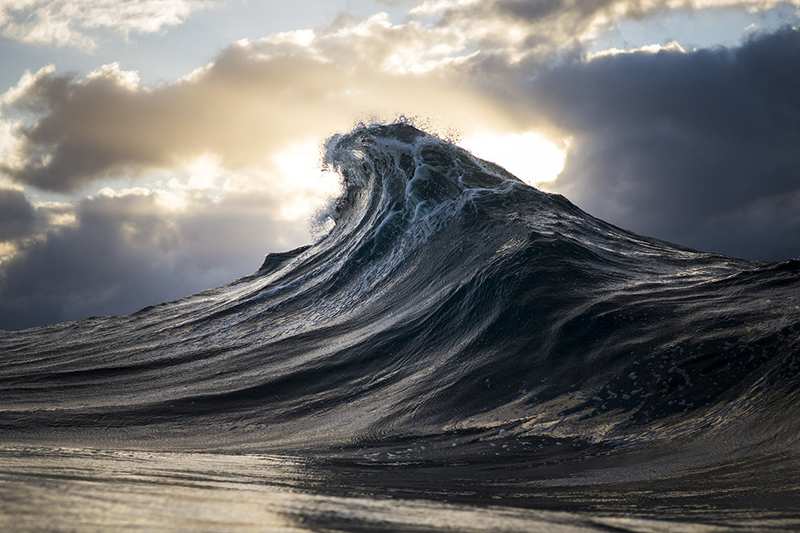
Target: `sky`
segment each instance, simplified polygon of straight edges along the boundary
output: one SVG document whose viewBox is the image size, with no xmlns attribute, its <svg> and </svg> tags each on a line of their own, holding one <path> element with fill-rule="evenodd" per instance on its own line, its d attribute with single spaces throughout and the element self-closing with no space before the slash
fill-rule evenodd
<svg viewBox="0 0 800 533">
<path fill-rule="evenodd" d="M 762 261 L 783 261 L 800 255 L 800 0 L 293 0 L 0 0 L 0 329 L 16 329 L 97 315 L 125 314 L 229 282 L 258 270 L 265 254 L 311 243 L 319 234 L 315 214 L 340 193 L 339 180 L 319 164 L 324 139 L 361 123 L 409 117 L 424 130 L 452 139 L 482 158 L 497 162 L 531 185 L 564 195 L 590 214 L 635 232 L 706 251 Z"/>
</svg>

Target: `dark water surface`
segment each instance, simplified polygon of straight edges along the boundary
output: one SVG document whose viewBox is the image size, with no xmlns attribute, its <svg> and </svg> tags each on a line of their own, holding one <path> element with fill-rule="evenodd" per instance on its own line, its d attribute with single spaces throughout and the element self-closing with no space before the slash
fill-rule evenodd
<svg viewBox="0 0 800 533">
<path fill-rule="evenodd" d="M 360 128 L 330 140 L 325 161 L 342 174 L 346 192 L 327 213 L 336 225 L 315 245 L 268 256 L 259 272 L 225 286 L 123 317 L 100 317 L 0 335 L 0 527 L 12 531 L 106 531 L 120 529 L 198 531 L 759 531 L 800 529 L 800 360 L 800 261 L 761 263 L 699 252 L 631 233 L 589 216 L 562 197 L 534 190 L 498 167 L 404 124 Z"/>
</svg>

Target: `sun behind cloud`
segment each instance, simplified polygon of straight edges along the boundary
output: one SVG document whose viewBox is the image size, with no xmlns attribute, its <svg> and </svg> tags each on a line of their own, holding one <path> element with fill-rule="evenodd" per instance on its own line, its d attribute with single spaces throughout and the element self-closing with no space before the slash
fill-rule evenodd
<svg viewBox="0 0 800 533">
<path fill-rule="evenodd" d="M 526 183 L 535 186 L 542 183 L 555 180 L 563 169 L 567 150 L 559 148 L 542 135 L 532 131 L 521 133 L 497 133 L 487 130 L 483 130 L 464 139 L 458 143 L 480 158 L 499 164 Z"/>
</svg>

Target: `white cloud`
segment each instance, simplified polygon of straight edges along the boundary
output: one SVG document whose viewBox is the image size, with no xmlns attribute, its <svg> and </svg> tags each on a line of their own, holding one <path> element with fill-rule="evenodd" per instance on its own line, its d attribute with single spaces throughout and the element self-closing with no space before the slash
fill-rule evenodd
<svg viewBox="0 0 800 533">
<path fill-rule="evenodd" d="M 136 71 L 122 71 L 118 62 L 115 62 L 110 64 L 104 65 L 88 74 L 83 82 L 89 82 L 96 79 L 103 79 L 114 82 L 118 86 L 127 88 L 132 91 L 139 89 L 139 84 L 140 78 Z"/>
<path fill-rule="evenodd" d="M 684 49 L 678 42 L 673 40 L 664 45 L 654 44 L 637 48 L 623 49 L 613 48 L 587 54 L 586 59 L 589 61 L 602 57 L 611 56 L 622 54 L 629 54 L 644 53 L 653 54 L 661 52 L 673 52 L 686 53 Z"/>
<path fill-rule="evenodd" d="M 26 70 L 18 83 L 14 86 L 10 88 L 0 96 L 0 112 L 3 106 L 12 105 L 27 93 L 44 77 L 53 75 L 55 71 L 55 65 L 51 64 L 40 69 L 35 73 Z"/>
<path fill-rule="evenodd" d="M 132 34 L 153 33 L 168 27 L 180 24 L 193 11 L 207 7 L 212 2 L 203 0 L 4 0 L 0 5 L 0 32 L 5 37 L 28 43 L 45 44 L 91 50 L 98 45 L 98 30 L 114 32 L 126 38 Z"/>
</svg>

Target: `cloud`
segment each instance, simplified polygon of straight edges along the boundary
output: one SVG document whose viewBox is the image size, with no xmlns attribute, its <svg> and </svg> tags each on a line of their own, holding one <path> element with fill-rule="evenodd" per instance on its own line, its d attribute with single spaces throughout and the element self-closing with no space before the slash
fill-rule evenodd
<svg viewBox="0 0 800 533">
<path fill-rule="evenodd" d="M 0 328 L 14 329 L 101 314 L 123 314 L 229 282 L 257 270 L 266 251 L 286 250 L 309 241 L 306 225 L 281 217 L 280 191 L 231 191 L 215 201 L 201 197 L 190 199 L 179 209 L 174 209 L 163 191 L 133 189 L 119 192 L 107 190 L 96 196 L 82 200 L 73 207 L 74 223 L 50 229 L 40 238 L 31 240 L 9 259 L 0 264 Z M 18 225 L 20 235 L 31 229 L 32 207 L 15 193 L 0 194 L 0 209 L 11 207 L 16 215 L 0 210 L 5 236 Z M 14 223 L 7 225 L 5 218 L 11 218 Z"/>
<path fill-rule="evenodd" d="M 385 13 L 355 22 L 345 17 L 326 29 L 282 33 L 254 42 L 241 41 L 228 46 L 214 61 L 181 80 L 153 87 L 141 86 L 135 73 L 123 70 L 118 64 L 105 65 L 82 79 L 74 74 L 57 74 L 51 66 L 26 76 L 0 99 L 1 105 L 28 113 L 28 123 L 4 123 L 6 146 L 12 136 L 16 139 L 14 157 L 4 158 L 0 171 L 17 183 L 62 193 L 74 192 L 107 177 L 136 176 L 157 169 L 175 168 L 211 153 L 219 157 L 223 166 L 230 169 L 269 168 L 271 155 L 302 139 L 322 139 L 361 120 L 393 118 L 400 114 L 425 117 L 451 131 L 493 128 L 522 134 L 538 123 L 539 111 L 531 107 L 525 86 L 551 61 L 555 50 L 571 49 L 598 24 L 639 16 L 672 6 L 676 2 L 599 0 L 590 3 L 562 0 L 528 3 L 505 0 L 485 2 L 426 2 L 415 7 L 407 23 L 392 24 Z M 699 5 L 765 7 L 775 2 L 706 1 L 680 2 L 680 6 L 695 7 Z M 439 17 L 432 22 L 423 20 L 426 14 Z"/>
<path fill-rule="evenodd" d="M 36 214 L 34 208 L 27 200 L 23 191 L 11 189 L 0 189 L 0 242 L 15 240 L 30 235 L 36 223 Z"/>
<path fill-rule="evenodd" d="M 682 9 L 686 10 L 736 8 L 754 12 L 768 10 L 780 5 L 800 6 L 800 1 L 761 0 L 506 0 L 438 0 L 421 3 L 409 12 L 420 19 L 433 17 L 439 27 L 457 27 L 466 38 L 475 43 L 489 56 L 493 50 L 514 62 L 523 60 L 544 62 L 554 54 L 565 54 L 587 47 L 603 32 L 626 20 L 636 20 L 657 16 L 671 10 Z"/>
<path fill-rule="evenodd" d="M 241 42 L 227 47 L 212 63 L 177 82 L 156 87 L 140 87 L 135 75 L 112 63 L 81 79 L 73 74 L 57 74 L 49 67 L 28 75 L 2 98 L 6 106 L 33 115 L 33 120 L 16 126 L 17 157 L 0 170 L 18 183 L 48 191 L 71 192 L 110 176 L 138 175 L 156 169 L 175 168 L 207 154 L 215 154 L 227 169 L 269 168 L 272 155 L 286 148 L 290 143 L 310 139 L 322 140 L 334 132 L 350 128 L 358 119 L 391 118 L 404 112 L 433 118 L 452 126 L 475 120 L 498 121 L 501 115 L 483 103 L 469 87 L 456 85 L 435 74 L 419 75 L 404 71 L 403 42 L 419 42 L 422 29 L 416 26 L 393 27 L 379 17 L 358 26 L 319 36 L 305 32 L 282 34 L 255 43 Z"/>
<path fill-rule="evenodd" d="M 8 38 L 28 43 L 55 45 L 61 47 L 69 47 L 92 51 L 98 46 L 98 36 L 103 31 L 111 31 L 127 38 L 132 34 L 153 33 L 168 27 L 180 24 L 193 11 L 209 6 L 209 1 L 191 0 L 4 0 L 0 6 L 0 34 Z"/>
<path fill-rule="evenodd" d="M 687 53 L 677 50 L 602 56 L 589 61 L 577 61 L 542 72 L 530 86 L 531 101 L 554 126 L 572 138 L 564 170 L 553 187 L 598 217 L 635 231 L 702 249 L 767 260 L 800 255 L 800 221 L 798 216 L 800 179 L 800 71 L 790 66 L 800 64 L 800 30 L 786 29 L 774 34 L 757 36 L 734 49 L 701 50 Z"/>
</svg>

